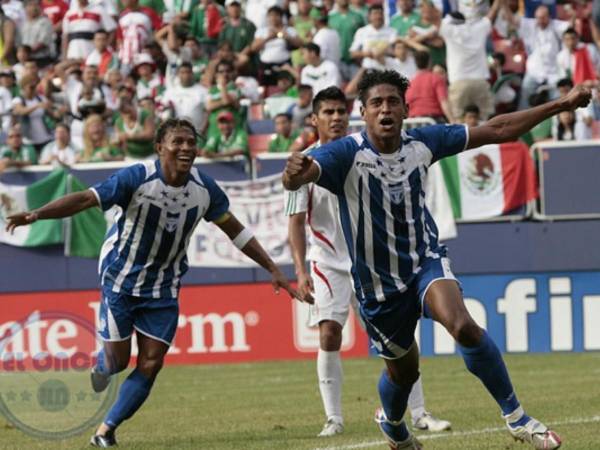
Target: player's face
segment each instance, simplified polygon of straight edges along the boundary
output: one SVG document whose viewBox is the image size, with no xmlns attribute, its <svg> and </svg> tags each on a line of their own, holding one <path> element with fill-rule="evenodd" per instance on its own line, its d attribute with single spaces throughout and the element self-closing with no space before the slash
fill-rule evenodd
<svg viewBox="0 0 600 450">
<path fill-rule="evenodd" d="M 177 127 L 168 131 L 161 144 L 157 144 L 157 149 L 162 167 L 165 172 L 186 173 L 190 171 L 196 155 L 196 138 L 193 132 L 186 127 Z"/>
<path fill-rule="evenodd" d="M 404 100 L 395 86 L 388 84 L 381 84 L 372 87 L 369 91 L 365 105 L 361 106 L 361 114 L 367 128 L 372 135 L 382 139 L 395 137 L 400 135 L 403 121 L 407 116 L 407 108 Z"/>
<path fill-rule="evenodd" d="M 311 118 L 313 126 L 317 128 L 318 135 L 322 143 L 329 142 L 340 138 L 346 136 L 348 125 L 348 115 L 347 106 L 344 102 L 335 100 L 326 100 L 321 103 L 317 114 L 313 114 Z"/>
</svg>

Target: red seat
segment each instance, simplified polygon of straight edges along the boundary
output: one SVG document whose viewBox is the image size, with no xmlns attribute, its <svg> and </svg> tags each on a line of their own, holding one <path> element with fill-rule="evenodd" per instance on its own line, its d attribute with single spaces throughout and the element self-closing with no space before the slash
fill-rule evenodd
<svg viewBox="0 0 600 450">
<path fill-rule="evenodd" d="M 494 51 L 503 53 L 505 55 L 506 59 L 505 63 L 503 67 L 503 71 L 508 72 L 522 74 L 525 72 L 526 62 L 527 58 L 522 41 L 519 40 L 515 42 L 509 39 L 499 39 L 493 41 Z"/>
<path fill-rule="evenodd" d="M 260 153 L 267 152 L 269 144 L 273 137 L 273 134 L 250 134 L 248 138 L 249 149 L 251 158 L 253 158 Z"/>
</svg>

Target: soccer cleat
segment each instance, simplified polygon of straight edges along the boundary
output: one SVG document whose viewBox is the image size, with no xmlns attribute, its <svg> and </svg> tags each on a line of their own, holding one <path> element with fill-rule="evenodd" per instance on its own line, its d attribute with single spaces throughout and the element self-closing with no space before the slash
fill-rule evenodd
<svg viewBox="0 0 600 450">
<path fill-rule="evenodd" d="M 93 435 L 90 441 L 90 445 L 94 447 L 105 448 L 113 447 L 118 445 L 117 444 L 115 437 L 114 431 L 110 431 L 103 435 Z"/>
<path fill-rule="evenodd" d="M 318 437 L 328 437 L 343 433 L 344 429 L 343 424 L 332 419 L 328 419 L 324 425 L 322 431 L 318 435 Z"/>
<path fill-rule="evenodd" d="M 451 423 L 445 420 L 439 419 L 433 416 L 428 412 L 427 411 L 416 420 L 413 420 L 413 428 L 420 430 L 425 430 L 435 432 L 439 432 L 451 429 Z"/>
<path fill-rule="evenodd" d="M 109 384 L 110 380 L 110 375 L 103 374 L 97 371 L 95 367 L 91 371 L 91 384 L 94 392 L 98 393 L 102 392 L 106 389 Z"/>
<path fill-rule="evenodd" d="M 515 440 L 532 444 L 535 449 L 540 450 L 551 450 L 558 449 L 562 443 L 560 437 L 553 431 L 548 429 L 545 425 L 533 418 L 529 418 L 529 420 L 523 425 L 512 426 L 507 423 L 508 430 Z"/>
<path fill-rule="evenodd" d="M 422 444 L 416 439 L 416 437 L 409 432 L 408 438 L 402 441 L 398 441 L 388 434 L 384 428 L 384 424 L 389 423 L 382 408 L 378 408 L 375 413 L 375 421 L 378 425 L 381 431 L 388 442 L 389 446 L 391 450 L 423 450 Z M 401 424 L 405 422 L 403 421 L 398 423 Z"/>
</svg>

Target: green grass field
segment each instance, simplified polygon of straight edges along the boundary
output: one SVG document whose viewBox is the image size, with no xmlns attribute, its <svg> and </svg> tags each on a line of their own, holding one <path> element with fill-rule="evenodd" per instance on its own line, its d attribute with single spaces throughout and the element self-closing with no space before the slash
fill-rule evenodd
<svg viewBox="0 0 600 450">
<path fill-rule="evenodd" d="M 324 420 L 317 384 L 314 361 L 175 367 L 166 367 L 159 377 L 149 400 L 133 419 L 126 422 L 117 433 L 120 448 L 127 449 L 334 449 L 338 450 L 387 448 L 372 419 L 377 403 L 376 383 L 382 364 L 378 359 L 344 360 L 345 381 L 344 392 L 345 434 L 331 438 L 316 438 Z M 600 353 L 581 354 L 523 355 L 506 357 L 519 397 L 529 413 L 552 425 L 563 438 L 565 450 L 600 450 Z M 528 448 L 522 444 L 514 442 L 504 430 L 497 407 L 476 379 L 465 370 L 461 359 L 452 356 L 422 359 L 422 372 L 428 410 L 453 422 L 453 433 L 421 434 L 426 449 L 462 450 L 479 449 L 511 450 Z M 0 449 L 88 449 L 88 439 L 93 430 L 65 441 L 47 441 L 30 438 L 4 421 L 0 429 Z"/>
</svg>

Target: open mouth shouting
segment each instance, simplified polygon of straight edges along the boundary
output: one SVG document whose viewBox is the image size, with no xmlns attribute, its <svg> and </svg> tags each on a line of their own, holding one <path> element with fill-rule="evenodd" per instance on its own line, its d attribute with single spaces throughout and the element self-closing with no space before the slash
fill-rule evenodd
<svg viewBox="0 0 600 450">
<path fill-rule="evenodd" d="M 393 131 L 395 125 L 394 120 L 390 117 L 386 117 L 381 119 L 380 118 L 379 124 L 382 130 L 385 131 Z"/>
</svg>

